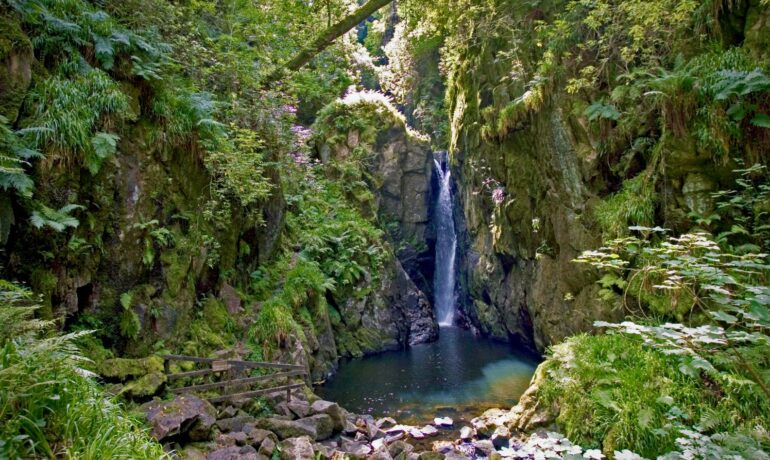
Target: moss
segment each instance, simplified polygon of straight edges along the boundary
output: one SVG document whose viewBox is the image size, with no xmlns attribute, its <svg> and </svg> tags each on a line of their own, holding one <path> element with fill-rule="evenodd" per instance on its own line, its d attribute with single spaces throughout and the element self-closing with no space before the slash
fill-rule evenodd
<svg viewBox="0 0 770 460">
<path fill-rule="evenodd" d="M 131 377 L 141 377 L 153 373 L 162 373 L 164 368 L 163 364 L 164 362 L 162 358 L 158 356 L 149 356 L 151 357 L 133 359 L 127 358 L 116 358 L 104 360 L 99 367 L 99 372 L 102 376 L 113 379 L 118 379 L 124 381 Z"/>
<path fill-rule="evenodd" d="M 166 375 L 163 373 L 154 372 L 143 376 L 129 382 L 122 388 L 121 393 L 136 398 L 142 398 L 157 395 L 161 388 L 166 381 Z"/>
<path fill-rule="evenodd" d="M 31 78 L 31 71 L 29 67 L 34 59 L 32 55 L 32 44 L 29 38 L 21 29 L 19 22 L 10 16 L 0 15 L 0 114 L 12 122 L 16 120 L 19 108 L 23 100 Z"/>
<path fill-rule="evenodd" d="M 58 283 L 58 278 L 51 272 L 47 270 L 38 268 L 38 269 L 33 270 L 31 277 L 31 286 L 34 292 L 42 296 L 41 301 L 42 299 L 41 307 L 39 311 L 40 316 L 44 319 L 53 319 L 52 295 Z"/>
<path fill-rule="evenodd" d="M 4 59 L 12 53 L 16 51 L 32 51 L 32 44 L 28 36 L 22 31 L 21 26 L 18 20 L 10 16 L 0 15 L 0 59 Z"/>
<path fill-rule="evenodd" d="M 212 331 L 230 331 L 232 328 L 232 322 L 228 312 L 223 302 L 220 300 L 213 297 L 208 297 L 204 303 L 203 308 L 203 319 Z"/>
<path fill-rule="evenodd" d="M 169 250 L 162 253 L 160 258 L 163 268 L 163 275 L 168 293 L 173 297 L 177 296 L 182 288 L 187 284 L 188 278 L 190 273 L 191 263 L 190 257 L 179 250 Z"/>
<path fill-rule="evenodd" d="M 335 336 L 335 340 L 339 354 L 342 356 L 348 356 L 358 358 L 362 357 L 364 353 L 361 349 L 354 335 L 350 332 L 346 330 L 338 330 Z"/>
<path fill-rule="evenodd" d="M 78 345 L 83 354 L 92 361 L 91 365 L 87 366 L 87 368 L 97 371 L 104 361 L 111 359 L 115 356 L 112 351 L 104 347 L 103 342 L 92 334 L 81 338 L 78 341 Z"/>
<path fill-rule="evenodd" d="M 621 191 L 607 198 L 595 208 L 595 216 L 605 235 L 609 237 L 618 237 L 628 234 L 628 226 L 649 226 L 653 224 L 655 215 L 655 199 L 653 181 L 646 173 L 642 173 L 637 176 L 624 182 Z"/>
</svg>

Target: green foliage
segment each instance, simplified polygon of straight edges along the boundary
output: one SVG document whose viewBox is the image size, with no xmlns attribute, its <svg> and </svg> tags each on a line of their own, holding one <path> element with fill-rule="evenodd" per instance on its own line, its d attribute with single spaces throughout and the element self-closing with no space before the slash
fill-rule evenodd
<svg viewBox="0 0 770 460">
<path fill-rule="evenodd" d="M 31 177 L 27 173 L 25 168 L 29 166 L 32 159 L 40 158 L 42 154 L 36 150 L 29 148 L 23 140 L 21 133 L 13 131 L 8 125 L 8 120 L 4 117 L 0 115 L 0 187 L 7 192 L 14 192 L 20 196 L 25 197 L 31 197 L 34 187 L 34 183 Z"/>
<path fill-rule="evenodd" d="M 11 459 L 49 457 L 88 459 L 150 459 L 167 458 L 162 448 L 117 404 L 105 398 L 89 374 L 81 368 L 84 360 L 73 342 L 89 333 L 81 332 L 64 335 L 47 333 L 54 327 L 51 323 L 32 319 L 35 308 L 34 299 L 28 291 L 5 281 L 0 281 L 0 321 L 4 325 L 0 332 L 0 457 Z"/>
<path fill-rule="evenodd" d="M 590 121 L 594 121 L 598 119 L 604 119 L 616 121 L 620 118 L 621 114 L 613 105 L 600 102 L 595 102 L 585 109 L 585 114 L 589 119 Z"/>
<path fill-rule="evenodd" d="M 136 339 L 141 331 L 141 323 L 137 314 L 133 309 L 133 295 L 129 291 L 120 295 L 120 302 L 122 309 L 119 326 L 120 332 L 123 337 L 130 339 Z"/>
<path fill-rule="evenodd" d="M 252 273 L 253 289 L 259 297 L 266 299 L 262 304 L 257 320 L 250 330 L 250 338 L 257 348 L 268 350 L 285 343 L 289 337 L 305 337 L 300 322 L 309 327 L 314 327 L 313 318 L 320 320 L 327 315 L 326 308 L 325 292 L 333 287 L 333 283 L 320 269 L 317 263 L 298 254 L 287 254 L 263 271 Z M 303 317 L 303 312 L 309 307 L 314 313 L 312 318 Z"/>
<path fill-rule="evenodd" d="M 211 143 L 204 162 L 212 176 L 211 189 L 211 197 L 204 214 L 208 219 L 225 226 L 229 225 L 231 212 L 230 202 L 236 203 L 246 210 L 250 210 L 250 217 L 257 223 L 261 223 L 262 219 L 259 207 L 260 202 L 269 197 L 274 185 L 266 175 L 263 151 L 264 142 L 258 138 L 254 131 L 231 125 L 230 130 L 233 138 L 217 137 L 215 143 Z"/>
<path fill-rule="evenodd" d="M 633 335 L 611 334 L 598 336 L 578 335 L 551 349 L 549 360 L 544 364 L 547 377 L 538 391 L 538 398 L 546 405 L 556 403 L 561 408 L 557 422 L 569 439 L 585 447 L 598 447 L 608 454 L 623 450 L 631 450 L 647 458 L 688 449 L 685 439 L 717 434 L 710 448 L 718 450 L 718 444 L 727 444 L 741 434 L 745 436 L 735 449 L 746 458 L 763 458 L 757 454 L 762 435 L 754 427 L 767 425 L 770 401 L 755 387 L 729 372 L 720 375 L 680 373 L 678 357 L 644 345 L 643 339 Z M 728 365 L 727 369 L 734 370 L 735 366 Z"/>
<path fill-rule="evenodd" d="M 349 131 L 358 131 L 362 143 L 371 145 L 374 141 L 374 134 L 385 125 L 406 126 L 404 117 L 394 106 L 388 97 L 376 91 L 362 91 L 352 93 L 324 107 L 318 114 L 314 129 L 314 138 L 332 145 L 346 142 Z"/>
<path fill-rule="evenodd" d="M 164 227 L 159 227 L 159 221 L 155 219 L 148 221 L 135 224 L 131 227 L 138 230 L 142 233 L 142 237 L 144 244 L 144 248 L 142 256 L 143 263 L 147 266 L 152 266 L 155 262 L 157 249 L 169 248 L 175 245 L 175 236 L 170 230 Z"/>
<path fill-rule="evenodd" d="M 770 226 L 767 222 L 770 214 L 770 176 L 766 167 L 758 164 L 751 167 L 734 171 L 740 175 L 736 181 L 737 189 L 720 191 L 714 194 L 718 222 L 707 226 L 717 229 L 716 234 L 716 239 L 722 246 L 735 253 L 758 252 L 765 251 L 770 248 Z"/>
<path fill-rule="evenodd" d="M 655 215 L 654 187 L 651 179 L 646 173 L 642 173 L 632 179 L 624 181 L 619 192 L 603 200 L 595 209 L 595 216 L 604 234 L 611 237 L 626 235 L 629 226 L 640 225 L 652 225 Z"/>
<path fill-rule="evenodd" d="M 48 227 L 60 233 L 67 228 L 74 228 L 78 227 L 79 223 L 78 219 L 70 215 L 73 211 L 84 208 L 82 206 L 74 204 L 68 204 L 57 210 L 51 209 L 44 205 L 40 204 L 36 210 L 32 212 L 30 219 L 32 226 L 38 229 Z"/>
<path fill-rule="evenodd" d="M 676 359 L 679 371 L 693 378 L 705 376 L 721 383 L 738 381 L 749 390 L 763 397 L 765 402 L 770 401 L 770 383 L 767 378 L 770 320 L 770 289 L 767 281 L 770 265 L 766 254 L 736 255 L 722 252 L 719 246 L 705 234 L 686 234 L 655 245 L 644 239 L 631 237 L 613 241 L 599 251 L 587 251 L 576 261 L 617 272 L 627 272 L 630 279 L 629 288 L 637 291 L 641 309 L 633 312 L 644 317 L 650 312 L 704 325 L 697 327 L 688 327 L 673 323 L 643 325 L 627 322 L 616 325 L 601 322 L 596 325 L 643 337 L 645 345 Z M 656 231 L 641 227 L 640 231 Z"/>
<path fill-rule="evenodd" d="M 112 70 L 123 56 L 148 62 L 161 62 L 165 60 L 168 46 L 150 34 L 139 34 L 122 27 L 117 21 L 104 11 L 97 8 L 90 2 L 79 0 L 9 0 L 8 4 L 18 13 L 26 27 L 30 30 L 37 56 L 44 62 L 55 64 L 62 64 L 66 67 L 98 66 L 105 70 Z"/>
<path fill-rule="evenodd" d="M 93 175 L 97 174 L 101 167 L 103 161 L 116 153 L 119 136 L 112 134 L 100 132 L 93 136 L 91 140 L 91 144 L 93 148 L 92 155 L 87 155 L 85 159 L 86 166 Z"/>
<path fill-rule="evenodd" d="M 34 135 L 36 144 L 47 151 L 45 163 L 49 165 L 60 161 L 66 166 L 85 164 L 92 173 L 97 172 L 102 161 L 113 152 L 107 149 L 104 144 L 114 144 L 117 138 L 110 138 L 104 133 L 94 134 L 94 130 L 106 125 L 111 116 L 120 119 L 128 108 L 128 101 L 116 83 L 103 70 L 91 69 L 72 78 L 54 77 L 43 81 L 32 89 L 26 101 L 26 106 L 33 112 L 29 124 L 38 128 Z"/>
<path fill-rule="evenodd" d="M 335 282 L 338 288 L 346 289 L 369 277 L 374 283 L 378 278 L 378 274 L 387 257 L 387 253 L 382 243 L 383 233 L 372 221 L 363 217 L 360 211 L 345 197 L 345 181 L 330 180 L 312 175 L 305 178 L 300 184 L 300 194 L 289 197 L 296 202 L 296 213 L 291 213 L 287 218 L 287 226 L 308 259 L 316 261 L 324 274 Z"/>
</svg>

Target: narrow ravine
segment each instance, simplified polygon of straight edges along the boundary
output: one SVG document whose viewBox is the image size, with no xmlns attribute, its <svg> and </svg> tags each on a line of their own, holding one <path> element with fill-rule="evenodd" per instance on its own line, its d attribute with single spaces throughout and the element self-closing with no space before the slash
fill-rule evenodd
<svg viewBox="0 0 770 460">
<path fill-rule="evenodd" d="M 489 408 L 508 408 L 515 404 L 526 389 L 537 365 L 537 359 L 510 344 L 477 336 L 457 325 L 456 264 L 457 236 L 454 221 L 451 171 L 446 152 L 436 152 L 434 159 L 437 189 L 434 194 L 435 204 L 432 218 L 436 233 L 433 313 L 440 327 L 438 341 L 343 362 L 331 380 L 315 390 L 321 397 L 336 402 L 355 413 L 372 415 L 376 417 L 394 417 L 401 423 L 419 425 L 430 424 L 435 417 L 448 417 L 457 422 L 454 429 L 444 430 L 443 437 L 456 437 L 460 426 Z"/>
</svg>

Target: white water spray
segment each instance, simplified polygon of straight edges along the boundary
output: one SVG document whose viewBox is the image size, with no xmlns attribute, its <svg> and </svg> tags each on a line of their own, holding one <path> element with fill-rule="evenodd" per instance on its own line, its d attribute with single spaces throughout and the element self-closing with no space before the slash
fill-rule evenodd
<svg viewBox="0 0 770 460">
<path fill-rule="evenodd" d="M 452 326 L 455 317 L 456 309 L 455 280 L 455 257 L 457 242 L 453 213 L 453 202 L 451 192 L 451 171 L 448 164 L 448 160 L 442 161 L 434 160 L 439 178 L 440 189 L 436 211 L 436 228 L 437 236 L 435 252 L 434 291 L 434 305 L 438 322 L 440 327 Z"/>
</svg>

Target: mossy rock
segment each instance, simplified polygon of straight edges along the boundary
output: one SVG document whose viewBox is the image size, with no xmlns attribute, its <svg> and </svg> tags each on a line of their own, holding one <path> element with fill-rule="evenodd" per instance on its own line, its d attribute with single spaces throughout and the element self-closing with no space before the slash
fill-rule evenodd
<svg viewBox="0 0 770 460">
<path fill-rule="evenodd" d="M 161 255 L 161 261 L 163 268 L 163 273 L 167 290 L 172 296 L 178 295 L 180 291 L 186 284 L 191 267 L 191 262 L 190 257 L 183 254 L 179 251 L 164 251 Z"/>
<path fill-rule="evenodd" d="M 222 301 L 212 297 L 209 297 L 205 302 L 203 306 L 203 315 L 206 322 L 212 331 L 224 331 L 228 329 L 231 323 L 227 309 Z"/>
<path fill-rule="evenodd" d="M 104 360 L 99 367 L 99 374 L 110 379 L 117 379 L 125 381 L 132 377 L 144 377 L 150 374 L 163 373 L 164 366 L 164 362 L 162 358 L 158 356 L 151 356 L 149 357 L 136 359 L 122 358 L 117 358 Z"/>
<path fill-rule="evenodd" d="M 153 372 L 135 380 L 128 382 L 121 391 L 121 394 L 125 394 L 132 397 L 139 398 L 149 397 L 158 394 L 162 386 L 167 380 L 166 375 L 161 372 Z"/>
<path fill-rule="evenodd" d="M 58 283 L 58 278 L 50 271 L 43 269 L 36 269 L 32 271 L 31 284 L 34 291 L 42 296 L 42 307 L 39 312 L 40 316 L 44 319 L 52 319 L 53 317 L 52 295 Z"/>
<path fill-rule="evenodd" d="M 22 30 L 18 21 L 10 17 L 0 15 L 0 115 L 6 118 L 12 123 L 17 119 L 18 112 L 32 78 L 32 66 L 34 59 L 32 44 L 29 38 Z"/>
</svg>

